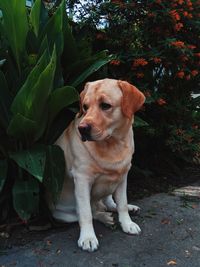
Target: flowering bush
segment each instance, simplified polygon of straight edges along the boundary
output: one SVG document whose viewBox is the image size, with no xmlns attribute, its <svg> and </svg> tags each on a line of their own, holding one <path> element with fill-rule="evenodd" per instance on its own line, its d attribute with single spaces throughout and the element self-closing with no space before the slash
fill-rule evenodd
<svg viewBox="0 0 200 267">
<path fill-rule="evenodd" d="M 143 162 L 152 167 L 152 159 L 156 164 L 156 170 L 161 161 L 177 158 L 191 161 L 195 155 L 199 155 L 200 149 L 200 134 L 199 107 L 200 97 L 193 98 L 191 94 L 199 92 L 200 40 L 200 0 L 178 0 L 122 1 L 118 0 L 104 1 L 87 1 L 79 15 L 81 31 L 86 29 L 87 38 L 94 39 L 93 44 L 93 50 L 107 49 L 117 57 L 109 63 L 107 75 L 116 78 L 125 79 L 133 83 L 145 93 L 147 99 L 145 109 L 141 111 L 140 117 L 147 122 L 146 127 L 135 128 L 137 142 L 138 156 L 140 157 L 140 150 L 143 160 L 139 157 L 139 162 Z"/>
</svg>

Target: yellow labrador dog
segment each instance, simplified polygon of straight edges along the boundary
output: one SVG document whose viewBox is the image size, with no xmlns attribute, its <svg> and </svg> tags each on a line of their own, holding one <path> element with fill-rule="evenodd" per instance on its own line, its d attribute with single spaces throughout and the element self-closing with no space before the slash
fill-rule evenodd
<svg viewBox="0 0 200 267">
<path fill-rule="evenodd" d="M 112 211 L 118 211 L 119 221 L 124 232 L 131 234 L 139 234 L 141 230 L 138 225 L 131 220 L 128 211 L 140 209 L 136 206 L 127 204 L 127 196 L 126 192 L 127 182 L 127 174 L 131 166 L 131 161 L 134 150 L 134 144 L 132 127 L 133 119 L 133 115 L 143 104 L 145 100 L 144 96 L 137 88 L 125 81 L 110 79 L 104 79 L 87 83 L 80 96 L 81 100 L 81 108 L 75 119 L 57 140 L 56 144 L 62 148 L 64 152 L 66 163 L 66 176 L 61 194 L 59 200 L 56 205 L 51 205 L 52 214 L 56 219 L 68 222 L 78 221 L 80 226 L 80 236 L 78 242 L 78 246 L 87 251 L 93 251 L 97 249 L 99 244 L 93 228 L 93 218 L 110 225 L 115 224 L 112 215 Z"/>
</svg>

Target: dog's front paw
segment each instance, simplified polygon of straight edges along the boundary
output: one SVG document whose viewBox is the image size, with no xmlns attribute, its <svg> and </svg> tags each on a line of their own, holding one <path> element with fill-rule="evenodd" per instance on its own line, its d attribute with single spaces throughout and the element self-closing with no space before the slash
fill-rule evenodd
<svg viewBox="0 0 200 267">
<path fill-rule="evenodd" d="M 122 229 L 125 233 L 132 234 L 136 234 L 136 235 L 140 234 L 141 230 L 139 226 L 135 223 L 131 221 L 131 222 L 121 224 L 122 228 Z"/>
<path fill-rule="evenodd" d="M 90 252 L 92 252 L 98 249 L 99 244 L 97 239 L 95 235 L 88 236 L 90 235 L 86 235 L 84 236 L 80 236 L 79 240 L 78 241 L 78 246 L 84 250 Z"/>
</svg>

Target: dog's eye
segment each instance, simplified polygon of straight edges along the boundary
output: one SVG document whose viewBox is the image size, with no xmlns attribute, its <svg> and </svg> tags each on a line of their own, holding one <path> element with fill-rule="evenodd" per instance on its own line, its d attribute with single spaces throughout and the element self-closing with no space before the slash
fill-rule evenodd
<svg viewBox="0 0 200 267">
<path fill-rule="evenodd" d="M 101 103 L 100 104 L 100 108 L 103 110 L 109 110 L 112 106 L 108 103 L 103 102 Z"/>
<path fill-rule="evenodd" d="M 87 111 L 88 107 L 86 104 L 83 104 L 83 110 L 86 111 Z"/>
</svg>

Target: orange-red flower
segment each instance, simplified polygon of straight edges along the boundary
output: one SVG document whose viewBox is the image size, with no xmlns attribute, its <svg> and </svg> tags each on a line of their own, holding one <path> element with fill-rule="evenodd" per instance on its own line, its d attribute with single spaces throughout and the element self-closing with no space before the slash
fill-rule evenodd
<svg viewBox="0 0 200 267">
<path fill-rule="evenodd" d="M 135 59 L 133 62 L 133 66 L 132 64 L 133 67 L 144 66 L 148 64 L 148 62 L 143 58 L 137 58 L 139 59 Z"/>
<path fill-rule="evenodd" d="M 192 125 L 193 130 L 194 129 L 198 129 L 198 125 Z"/>
<path fill-rule="evenodd" d="M 186 81 L 187 80 L 190 80 L 191 79 L 191 75 L 189 74 L 185 76 Z"/>
<path fill-rule="evenodd" d="M 199 71 L 197 70 L 193 70 L 192 69 L 191 74 L 193 77 L 197 75 L 198 75 Z"/>
<path fill-rule="evenodd" d="M 184 0 L 178 0 L 178 4 L 181 5 L 184 3 Z"/>
<path fill-rule="evenodd" d="M 96 39 L 100 40 L 104 40 L 105 39 L 105 35 L 102 33 L 97 33 L 96 35 Z"/>
<path fill-rule="evenodd" d="M 183 24 L 182 23 L 179 23 L 175 24 L 175 29 L 176 31 L 180 31 L 183 27 Z"/>
<path fill-rule="evenodd" d="M 193 54 L 197 57 L 200 57 L 200 51 L 199 53 L 198 53 Z"/>
<path fill-rule="evenodd" d="M 176 77 L 177 77 L 181 79 L 183 79 L 183 78 L 185 75 L 184 71 L 179 71 L 178 73 L 177 71 Z"/>
<path fill-rule="evenodd" d="M 162 106 L 167 104 L 166 100 L 162 98 L 159 98 L 157 101 L 158 105 Z"/>
<path fill-rule="evenodd" d="M 150 18 L 152 18 L 156 16 L 155 13 L 148 13 L 147 17 L 148 16 Z"/>
<path fill-rule="evenodd" d="M 161 59 L 157 57 L 154 57 L 153 60 L 155 64 L 157 64 L 161 63 Z"/>
<path fill-rule="evenodd" d="M 179 14 L 178 14 L 177 10 L 171 10 L 169 13 L 172 19 L 176 21 L 180 21 L 180 19 L 181 19 Z"/>
<path fill-rule="evenodd" d="M 193 50 L 194 49 L 197 47 L 194 45 L 187 45 L 188 48 Z"/>
<path fill-rule="evenodd" d="M 184 48 L 185 46 L 184 42 L 182 41 L 175 41 L 170 43 L 172 44 L 171 45 L 176 47 L 179 48 Z"/>
<path fill-rule="evenodd" d="M 185 131 L 182 129 L 177 129 L 176 132 L 176 134 L 180 136 L 181 135 L 183 135 Z"/>
<path fill-rule="evenodd" d="M 183 55 L 181 55 L 180 58 L 181 61 L 184 62 L 188 61 L 189 60 L 187 56 Z"/>
<path fill-rule="evenodd" d="M 191 1 L 189 0 L 187 0 L 186 3 L 188 7 L 191 7 L 193 5 Z"/>
<path fill-rule="evenodd" d="M 139 78 L 139 79 L 144 77 L 144 73 L 140 72 L 138 73 L 136 73 L 136 77 Z"/>
<path fill-rule="evenodd" d="M 110 60 L 110 65 L 112 65 L 119 66 L 121 62 L 118 60 L 112 60 L 111 62 Z"/>
</svg>

